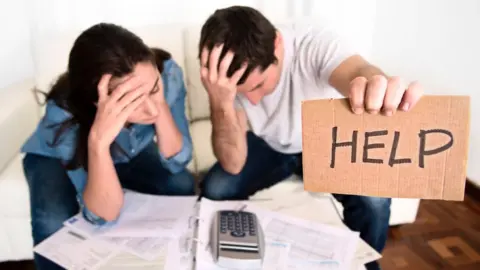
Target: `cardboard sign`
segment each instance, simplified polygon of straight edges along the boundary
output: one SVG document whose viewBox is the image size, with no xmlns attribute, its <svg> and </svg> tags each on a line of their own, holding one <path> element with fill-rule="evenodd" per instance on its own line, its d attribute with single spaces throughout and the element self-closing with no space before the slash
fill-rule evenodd
<svg viewBox="0 0 480 270">
<path fill-rule="evenodd" d="M 452 200 L 463 200 L 465 188 L 470 114 L 470 98 L 463 96 L 424 96 L 410 112 L 397 111 L 393 116 L 376 115 L 368 114 L 356 115 L 351 110 L 348 99 L 313 100 L 305 101 L 302 106 L 303 144 L 303 164 L 304 188 L 308 191 L 385 197 L 435 199 Z"/>
</svg>

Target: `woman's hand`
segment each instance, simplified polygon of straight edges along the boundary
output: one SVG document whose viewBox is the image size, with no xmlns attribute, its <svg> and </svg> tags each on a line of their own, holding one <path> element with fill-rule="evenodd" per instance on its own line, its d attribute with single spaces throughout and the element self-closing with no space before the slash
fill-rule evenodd
<svg viewBox="0 0 480 270">
<path fill-rule="evenodd" d="M 98 92 L 99 98 L 97 106 L 97 111 L 94 122 L 91 128 L 89 136 L 89 146 L 96 148 L 108 149 L 126 123 L 129 116 L 140 105 L 145 101 L 147 95 L 137 89 L 143 83 L 134 77 L 122 83 L 113 90 L 111 95 L 108 94 L 109 83 L 112 75 L 106 74 L 101 79 L 98 85 Z"/>
</svg>

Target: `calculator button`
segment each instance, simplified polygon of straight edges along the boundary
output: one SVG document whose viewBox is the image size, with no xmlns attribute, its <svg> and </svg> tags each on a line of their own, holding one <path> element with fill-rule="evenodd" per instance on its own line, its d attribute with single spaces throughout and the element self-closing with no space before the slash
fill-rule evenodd
<svg viewBox="0 0 480 270">
<path fill-rule="evenodd" d="M 244 232 L 236 231 L 232 231 L 231 234 L 233 237 L 244 237 L 245 235 L 245 233 Z"/>
</svg>

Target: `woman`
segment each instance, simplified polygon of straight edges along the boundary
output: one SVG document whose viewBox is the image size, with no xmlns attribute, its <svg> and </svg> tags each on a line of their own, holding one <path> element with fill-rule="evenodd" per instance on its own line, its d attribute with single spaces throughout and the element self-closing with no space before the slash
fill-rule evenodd
<svg viewBox="0 0 480 270">
<path fill-rule="evenodd" d="M 22 148 L 26 154 L 23 164 L 30 191 L 33 237 L 35 246 L 59 229 L 63 221 L 81 211 L 87 220 L 95 224 L 102 224 L 115 220 L 119 214 L 123 201 L 122 187 L 147 194 L 170 195 L 194 195 L 194 179 L 185 167 L 191 159 L 192 145 L 184 106 L 186 92 L 181 69 L 171 58 L 170 54 L 159 49 L 149 49 L 141 39 L 122 27 L 110 24 L 98 24 L 84 31 L 76 40 L 70 52 L 67 72 L 60 77 L 47 95 L 46 113 L 36 130 Z M 36 257 L 37 270 L 52 269 L 56 266 L 42 258 Z"/>
</svg>

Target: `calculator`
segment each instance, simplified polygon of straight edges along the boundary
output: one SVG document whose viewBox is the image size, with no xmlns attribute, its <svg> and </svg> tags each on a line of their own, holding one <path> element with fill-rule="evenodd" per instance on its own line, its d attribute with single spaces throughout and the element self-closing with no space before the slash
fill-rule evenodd
<svg viewBox="0 0 480 270">
<path fill-rule="evenodd" d="M 211 234 L 211 246 L 214 260 L 218 266 L 227 268 L 244 269 L 261 269 L 263 260 L 264 250 L 264 237 L 262 229 L 255 214 L 247 211 L 221 210 L 216 213 L 213 222 Z"/>
</svg>

